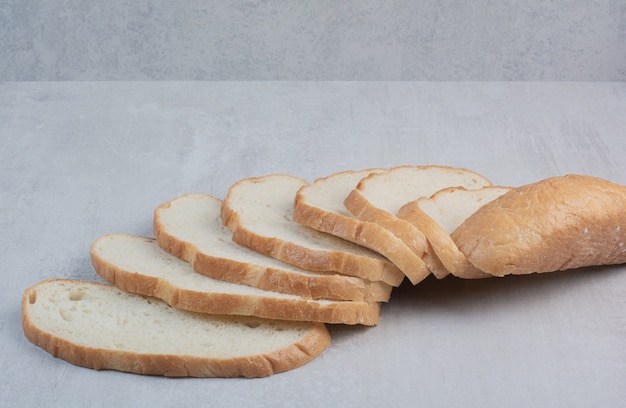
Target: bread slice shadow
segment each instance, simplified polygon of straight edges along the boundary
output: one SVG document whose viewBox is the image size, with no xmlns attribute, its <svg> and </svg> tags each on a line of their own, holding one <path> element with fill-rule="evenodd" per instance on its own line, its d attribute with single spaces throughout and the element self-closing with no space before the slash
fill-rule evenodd
<svg viewBox="0 0 626 408">
<path fill-rule="evenodd" d="M 430 278 L 418 285 L 414 286 L 404 283 L 393 292 L 389 303 L 381 316 L 394 313 L 393 309 L 397 307 L 414 309 L 416 313 L 423 313 L 435 309 L 442 309 L 461 312 L 470 308 L 481 310 L 487 310 L 498 307 L 510 307 L 513 303 L 523 307 L 530 301 L 548 297 L 575 296 L 572 292 L 587 285 L 596 284 L 603 278 L 608 278 L 618 273 L 624 273 L 624 265 L 610 265 L 608 266 L 595 266 L 548 273 L 523 275 L 512 275 L 500 278 L 474 279 L 461 279 L 450 276 L 440 280 Z"/>
<path fill-rule="evenodd" d="M 580 301 L 579 296 L 590 288 L 606 285 L 612 287 L 616 275 L 626 273 L 626 266 L 620 265 L 587 267 L 550 273 L 523 275 L 512 275 L 501 278 L 493 278 L 474 280 L 461 279 L 451 276 L 441 279 L 430 276 L 415 287 L 407 281 L 393 291 L 390 301 L 382 306 L 379 327 L 392 319 L 394 324 L 423 324 L 434 319 L 449 319 L 454 322 L 460 317 L 478 322 L 510 312 L 518 316 L 532 310 L 540 313 L 556 301 L 574 304 Z M 377 327 L 356 327 L 341 325 L 329 325 L 329 330 L 334 340 L 340 340 L 357 335 L 366 335 L 370 331 L 377 331 Z"/>
</svg>

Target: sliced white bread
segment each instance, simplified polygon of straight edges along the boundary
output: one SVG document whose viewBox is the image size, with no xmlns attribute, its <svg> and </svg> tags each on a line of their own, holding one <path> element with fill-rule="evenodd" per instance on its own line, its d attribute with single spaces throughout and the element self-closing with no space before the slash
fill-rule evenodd
<svg viewBox="0 0 626 408">
<path fill-rule="evenodd" d="M 302 186 L 296 194 L 293 217 L 294 221 L 323 232 L 331 234 L 378 252 L 395 264 L 404 274 L 420 280 L 431 274 L 421 256 L 417 255 L 406 243 L 391 232 L 377 223 L 360 220 L 348 212 L 343 203 L 348 194 L 358 185 L 359 181 L 370 174 L 381 172 L 385 169 L 366 169 L 359 171 L 346 171 L 338 173 L 316 180 L 313 184 Z"/>
<path fill-rule="evenodd" d="M 409 222 L 398 217 L 397 212 L 404 204 L 422 197 L 429 197 L 437 191 L 445 188 L 459 186 L 471 189 L 492 185 L 486 178 L 470 170 L 443 166 L 399 166 L 380 173 L 372 174 L 362 179 L 357 186 L 346 198 L 344 202 L 345 207 L 356 217 L 365 221 L 375 222 L 392 232 L 406 243 L 417 254 L 422 257 L 435 276 L 439 278 L 446 276 L 449 272 L 432 252 L 422 231 Z M 424 278 L 421 276 L 407 276 L 411 283 L 416 284 Z"/>
<path fill-rule="evenodd" d="M 310 362 L 330 344 L 330 337 L 325 325 L 318 323 L 275 321 L 248 317 L 212 315 L 188 312 L 173 308 L 160 300 L 127 293 L 109 285 L 71 280 L 46 280 L 26 290 L 22 300 L 23 330 L 29 340 L 49 353 L 73 364 L 98 370 L 109 369 L 140 374 L 179 377 L 263 377 L 293 369 Z"/>
<path fill-rule="evenodd" d="M 248 286 L 213 279 L 195 272 L 189 263 L 173 256 L 162 250 L 154 239 L 121 234 L 109 234 L 100 238 L 93 243 L 91 250 L 92 263 L 97 273 L 120 289 L 130 292 L 159 298 L 172 306 L 189 311 L 216 314 L 254 316 L 272 319 L 352 324 L 376 324 L 379 317 L 379 305 L 374 303 L 343 301 L 313 300 L 299 296 L 268 291 Z"/>
<path fill-rule="evenodd" d="M 526 186 L 515 188 L 480 208 L 452 233 L 452 238 L 471 263 L 479 269 L 495 276 L 549 272 L 595 265 L 626 263 L 626 187 L 599 178 L 579 175 L 568 175 L 549 178 Z"/>
<path fill-rule="evenodd" d="M 255 287 L 272 291 L 292 294 L 315 299 L 330 299 L 375 302 L 388 300 L 391 292 L 391 287 L 381 282 L 370 282 L 363 279 L 337 274 L 313 272 L 302 269 L 263 255 L 237 244 L 232 241 L 232 232 L 222 224 L 220 216 L 222 201 L 209 195 L 199 194 L 188 194 L 176 198 L 159 206 L 154 212 L 154 232 L 161 247 L 171 254 L 192 264 L 195 271 L 212 278 Z"/>
<path fill-rule="evenodd" d="M 308 270 L 333 272 L 397 286 L 402 282 L 404 275 L 394 264 L 380 254 L 364 247 L 330 234 L 324 233 L 293 221 L 294 202 L 297 191 L 308 183 L 301 179 L 290 175 L 276 174 L 267 176 L 243 179 L 233 184 L 223 202 L 221 214 L 223 223 L 233 231 L 233 241 L 263 254 Z"/>
<path fill-rule="evenodd" d="M 450 234 L 470 216 L 482 206 L 510 190 L 510 188 L 489 186 L 478 189 L 470 190 L 460 187 L 451 187 L 439 191 L 429 198 L 424 197 L 408 203 L 401 207 L 398 213 L 399 217 L 410 222 L 423 232 L 437 256 L 447 270 L 454 276 L 467 279 L 476 279 L 493 276 L 475 268 L 458 248 L 452 239 Z"/>
</svg>

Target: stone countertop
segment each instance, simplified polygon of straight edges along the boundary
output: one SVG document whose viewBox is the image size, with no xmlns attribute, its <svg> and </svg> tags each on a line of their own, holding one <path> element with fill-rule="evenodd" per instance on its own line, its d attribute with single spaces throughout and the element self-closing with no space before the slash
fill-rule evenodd
<svg viewBox="0 0 626 408">
<path fill-rule="evenodd" d="M 490 178 L 497 185 L 516 186 L 567 173 L 590 174 L 626 185 L 626 83 L 516 82 L 5 82 L 0 83 L 0 264 L 5 283 L 0 286 L 1 406 L 79 407 L 146 406 L 156 407 L 317 406 L 362 407 L 366 406 L 615 407 L 626 402 L 626 266 L 602 267 L 548 274 L 473 281 L 429 279 L 414 287 L 406 284 L 395 290 L 389 303 L 383 305 L 380 324 L 374 328 L 330 326 L 333 344 L 314 361 L 296 370 L 261 379 L 172 379 L 141 376 L 111 371 L 96 372 L 55 359 L 26 340 L 21 329 L 21 295 L 27 287 L 51 277 L 101 281 L 90 266 L 89 247 L 96 238 L 109 232 L 152 236 L 152 211 L 160 204 L 188 191 L 224 196 L 232 183 L 242 178 L 273 173 L 290 173 L 311 181 L 341 170 L 402 165 L 438 164 L 470 168 Z"/>
</svg>

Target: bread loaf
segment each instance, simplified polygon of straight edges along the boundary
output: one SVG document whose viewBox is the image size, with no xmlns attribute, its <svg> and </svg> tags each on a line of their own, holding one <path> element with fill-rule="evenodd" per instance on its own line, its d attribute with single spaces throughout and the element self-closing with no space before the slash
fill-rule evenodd
<svg viewBox="0 0 626 408">
<path fill-rule="evenodd" d="M 323 324 L 317 323 L 277 321 L 237 316 L 223 316 L 188 312 L 173 308 L 158 299 L 144 297 L 128 293 L 111 286 L 73 280 L 47 280 L 25 290 L 22 303 L 24 335 L 33 343 L 53 355 L 74 364 L 98 370 L 109 369 L 141 374 L 178 377 L 262 377 L 293 369 L 309 362 L 322 352 L 330 343 L 329 333 Z"/>
<path fill-rule="evenodd" d="M 22 302 L 22 320 L 25 337 L 44 350 L 71 363 L 95 369 L 110 369 L 149 375 L 211 377 L 261 377 L 296 368 L 311 361 L 330 344 L 330 336 L 324 323 L 374 326 L 380 321 L 380 303 L 388 300 L 392 289 L 406 277 L 415 285 L 431 273 L 440 279 L 450 273 L 466 279 L 554 271 L 596 265 L 626 263 L 626 187 L 590 176 L 574 175 L 554 177 L 514 189 L 492 187 L 487 179 L 469 170 L 438 166 L 401 167 L 338 173 L 309 184 L 287 174 L 245 179 L 232 186 L 225 202 L 205 194 L 185 194 L 154 209 L 154 239 L 121 234 L 107 234 L 92 244 L 91 257 L 96 272 L 115 286 L 53 278 L 25 290 Z"/>
<path fill-rule="evenodd" d="M 550 178 L 512 190 L 480 208 L 452 233 L 452 238 L 471 263 L 479 269 L 495 276 L 557 271 L 594 265 L 626 263 L 626 187 L 595 177 L 579 175 L 567 175 Z"/>
</svg>

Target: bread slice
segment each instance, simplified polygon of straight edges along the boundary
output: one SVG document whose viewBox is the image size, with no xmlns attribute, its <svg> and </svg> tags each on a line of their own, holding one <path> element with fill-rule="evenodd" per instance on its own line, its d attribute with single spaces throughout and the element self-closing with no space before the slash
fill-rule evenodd
<svg viewBox="0 0 626 408">
<path fill-rule="evenodd" d="M 296 267 L 263 255 L 234 243 L 231 238 L 233 233 L 222 224 L 220 217 L 222 201 L 209 195 L 197 194 L 188 194 L 176 198 L 159 206 L 154 212 L 154 232 L 161 247 L 171 254 L 192 264 L 195 271 L 212 278 L 235 283 L 248 285 L 267 290 L 298 295 L 309 298 L 363 301 L 371 302 L 388 301 L 392 288 L 385 284 L 337 274 L 313 272 Z"/>
<path fill-rule="evenodd" d="M 172 306 L 189 311 L 216 314 L 253 316 L 272 319 L 372 325 L 378 322 L 379 312 L 379 304 L 362 302 L 311 300 L 299 296 L 268 291 L 249 286 L 216 280 L 194 272 L 190 264 L 171 255 L 162 250 L 154 239 L 121 234 L 110 234 L 101 237 L 93 243 L 91 250 L 92 263 L 97 273 L 120 289 L 130 292 L 159 298 Z"/>
<path fill-rule="evenodd" d="M 425 277 L 431 274 L 421 256 L 417 255 L 406 243 L 387 229 L 376 223 L 358 219 L 348 212 L 343 204 L 344 199 L 357 185 L 359 181 L 370 174 L 383 172 L 385 169 L 367 169 L 358 171 L 346 171 L 338 173 L 316 180 L 313 184 L 302 186 L 296 194 L 293 216 L 294 221 L 323 232 L 331 234 L 378 252 L 387 258 L 401 270 L 405 276 Z"/>
<path fill-rule="evenodd" d="M 493 276 L 474 267 L 457 247 L 450 234 L 481 206 L 491 201 L 510 190 L 510 188 L 489 186 L 474 190 L 469 190 L 462 187 L 451 187 L 439 191 L 429 198 L 423 197 L 402 206 L 398 212 L 399 217 L 410 222 L 424 233 L 434 252 L 447 270 L 453 275 L 461 278 L 470 279 L 484 278 Z"/>
<path fill-rule="evenodd" d="M 480 208 L 452 233 L 452 237 L 459 248 L 476 267 L 495 276 L 557 271 L 587 266 L 626 263 L 626 187 L 596 177 L 577 175 L 568 175 L 550 178 L 512 190 Z"/>
<path fill-rule="evenodd" d="M 233 241 L 261 253 L 311 271 L 327 271 L 358 277 L 372 281 L 380 281 L 393 286 L 398 286 L 405 276 L 394 264 L 380 254 L 359 245 L 326 233 L 321 232 L 293 221 L 294 202 L 297 191 L 308 183 L 301 179 L 290 175 L 276 174 L 267 176 L 243 179 L 232 185 L 223 203 L 221 213 L 223 223 L 233 231 Z"/>
<path fill-rule="evenodd" d="M 437 257 L 433 255 L 428 247 L 428 243 L 422 231 L 409 222 L 398 217 L 397 212 L 404 204 L 422 197 L 429 197 L 437 191 L 449 187 L 460 186 L 471 189 L 492 185 L 486 178 L 470 170 L 443 166 L 398 166 L 381 173 L 371 174 L 360 181 L 356 188 L 351 191 L 344 201 L 344 205 L 354 216 L 365 221 L 374 222 L 389 230 L 401 239 L 417 254 L 422 257 L 432 272 L 439 278 L 445 277 L 448 273 Z M 407 276 L 412 283 L 417 284 L 424 276 Z"/>
<path fill-rule="evenodd" d="M 159 300 L 127 293 L 111 286 L 90 282 L 57 279 L 43 281 L 26 290 L 23 297 L 23 331 L 29 340 L 49 353 L 73 364 L 98 370 L 109 369 L 140 374 L 179 377 L 262 377 L 296 368 L 309 362 L 321 353 L 330 343 L 330 335 L 323 324 L 317 323 L 275 321 L 248 317 L 212 315 L 187 312 L 171 307 Z"/>
</svg>

